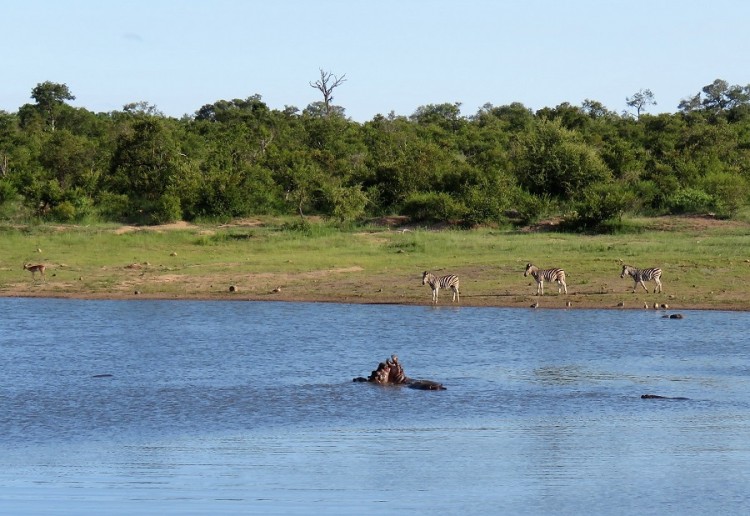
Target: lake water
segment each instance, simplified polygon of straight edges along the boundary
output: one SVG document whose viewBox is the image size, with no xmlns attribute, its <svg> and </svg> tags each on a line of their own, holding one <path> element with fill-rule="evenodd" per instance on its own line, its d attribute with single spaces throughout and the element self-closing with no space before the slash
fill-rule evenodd
<svg viewBox="0 0 750 516">
<path fill-rule="evenodd" d="M 0 451 L 0 514 L 11 514 L 485 514 L 745 514 L 750 498 L 750 313 L 685 311 L 683 320 L 664 319 L 658 311 L 534 310 L 458 307 L 182 301 L 98 301 L 0 298 Z M 446 385 L 447 391 L 421 391 L 353 383 L 352 377 L 366 375 L 393 352 L 398 354 L 409 377 L 438 380 Z M 640 399 L 646 393 L 689 399 Z"/>
</svg>

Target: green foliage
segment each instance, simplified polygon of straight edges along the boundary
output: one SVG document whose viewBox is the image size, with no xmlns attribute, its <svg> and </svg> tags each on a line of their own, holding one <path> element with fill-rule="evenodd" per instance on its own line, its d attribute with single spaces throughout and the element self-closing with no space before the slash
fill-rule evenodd
<svg viewBox="0 0 750 516">
<path fill-rule="evenodd" d="M 503 195 L 480 186 L 472 186 L 465 191 L 462 197 L 464 200 L 465 210 L 463 216 L 463 225 L 470 226 L 489 222 L 494 223 L 500 223 L 503 218 L 503 213 L 507 205 L 508 201 Z"/>
<path fill-rule="evenodd" d="M 7 179 L 0 179 L 0 204 L 15 201 L 18 197 L 18 193 L 14 185 Z"/>
<path fill-rule="evenodd" d="M 69 100 L 74 100 L 75 96 L 70 91 L 67 85 L 46 81 L 37 85 L 32 91 L 31 97 L 36 101 L 36 107 L 39 113 L 46 119 L 47 127 L 53 132 L 56 127 L 56 120 L 60 113 L 63 109 L 64 101 Z"/>
<path fill-rule="evenodd" d="M 179 197 L 170 193 L 166 193 L 158 201 L 152 215 L 154 224 L 163 224 L 178 221 L 182 219 L 182 214 L 181 203 Z"/>
<path fill-rule="evenodd" d="M 283 233 L 298 235 L 302 235 L 308 237 L 318 237 L 327 236 L 335 234 L 339 234 L 338 228 L 326 223 L 322 223 L 312 222 L 306 219 L 297 219 L 292 221 L 283 223 L 280 228 Z"/>
<path fill-rule="evenodd" d="M 684 100 L 679 104 L 679 108 L 685 112 L 690 112 L 698 110 L 702 110 L 711 113 L 715 113 L 735 108 L 750 103 L 750 85 L 743 86 L 739 85 L 734 85 L 730 86 L 728 82 L 717 78 L 714 82 L 702 88 L 701 92 Z"/>
<path fill-rule="evenodd" d="M 76 208 L 71 202 L 66 200 L 58 204 L 51 209 L 49 214 L 49 218 L 56 221 L 63 222 L 73 222 L 76 218 Z"/>
<path fill-rule="evenodd" d="M 309 236 L 312 235 L 312 224 L 305 219 L 299 219 L 292 222 L 285 222 L 281 227 L 282 231 L 291 232 L 295 232 L 304 234 Z"/>
<path fill-rule="evenodd" d="M 624 212 L 632 203 L 631 197 L 618 183 L 600 183 L 587 187 L 579 201 L 574 204 L 574 213 L 564 220 L 564 227 L 578 231 L 612 232 L 618 228 Z"/>
<path fill-rule="evenodd" d="M 715 204 L 714 198 L 709 194 L 702 190 L 693 188 L 682 188 L 669 195 L 667 199 L 667 206 L 670 212 L 674 214 L 705 214 L 712 211 Z"/>
<path fill-rule="evenodd" d="M 55 132 L 46 143 L 40 154 L 40 163 L 51 172 L 63 189 L 82 187 L 88 191 L 93 192 L 98 179 L 98 172 L 95 160 L 95 148 L 93 143 L 87 138 L 75 135 L 65 128 Z"/>
<path fill-rule="evenodd" d="M 187 218 L 209 217 L 231 218 L 274 213 L 279 210 L 282 203 L 280 189 L 274 182 L 269 170 L 256 166 L 232 170 L 212 169 L 203 175 L 202 180 L 191 190 L 195 195 L 193 201 L 186 209 Z"/>
<path fill-rule="evenodd" d="M 35 103 L 22 105 L 16 114 L 0 112 L 0 201 L 5 219 L 16 208 L 18 217 L 78 221 L 99 217 L 107 221 L 153 223 L 176 220 L 221 219 L 268 215 L 319 216 L 342 227 L 382 214 L 408 215 L 424 223 L 447 222 L 470 226 L 511 222 L 524 224 L 574 211 L 565 218 L 574 228 L 605 231 L 623 210 L 622 192 L 626 211 L 636 214 L 713 213 L 722 217 L 736 217 L 750 204 L 750 88 L 716 80 L 684 103 L 680 113 L 651 115 L 644 111 L 656 102 L 647 88 L 625 100 L 635 113 L 619 115 L 590 98 L 577 107 L 566 102 L 534 112 L 519 103 L 496 107 L 486 103 L 473 117 L 462 116 L 460 102 L 422 105 L 411 116 L 379 115 L 363 125 L 346 118 L 343 107 L 331 105 L 329 95 L 301 110 L 290 106 L 281 111 L 269 108 L 258 95 L 206 104 L 192 117 L 168 118 L 147 102 L 130 103 L 119 112 L 95 113 L 65 103 L 75 98 L 66 85 L 47 81 L 31 90 Z"/>
<path fill-rule="evenodd" d="M 413 220 L 420 222 L 453 222 L 460 221 L 466 212 L 466 207 L 461 203 L 453 198 L 448 194 L 444 192 L 426 192 L 412 195 L 404 204 L 402 212 Z"/>
<path fill-rule="evenodd" d="M 312 231 L 313 225 L 305 219 L 299 219 L 292 222 L 286 222 L 281 226 L 281 230 L 290 232 L 295 233 L 300 233 L 307 236 L 312 236 Z"/>
<path fill-rule="evenodd" d="M 516 212 L 513 217 L 518 224 L 523 225 L 534 223 L 553 212 L 555 208 L 555 203 L 548 195 L 536 196 L 523 190 L 518 189 L 515 193 L 513 206 Z"/>
<path fill-rule="evenodd" d="M 56 179 L 48 179 L 41 177 L 34 177 L 29 184 L 25 185 L 23 193 L 26 202 L 30 209 L 36 210 L 39 215 L 44 215 L 55 206 L 63 201 L 65 193 Z"/>
<path fill-rule="evenodd" d="M 364 215 L 366 205 L 368 200 L 366 195 L 359 186 L 347 187 L 328 184 L 323 186 L 322 190 L 325 206 L 324 211 L 330 214 L 341 223 L 353 222 L 360 219 Z"/>
<path fill-rule="evenodd" d="M 147 118 L 136 120 L 129 128 L 118 137 L 111 163 L 111 171 L 106 180 L 110 190 L 148 200 L 155 200 L 162 196 L 168 187 L 177 178 L 179 151 L 170 131 L 162 120 Z"/>
<path fill-rule="evenodd" d="M 519 182 L 530 192 L 537 195 L 549 195 L 565 200 L 571 200 L 588 185 L 607 180 L 611 175 L 608 169 L 595 150 L 579 140 L 574 133 L 567 129 L 562 128 L 559 122 L 549 122 L 544 120 L 537 125 L 534 131 L 519 138 L 516 151 L 516 175 Z"/>
<path fill-rule="evenodd" d="M 456 131 L 461 123 L 460 108 L 460 103 L 449 104 L 444 102 L 443 104 L 435 105 L 432 104 L 420 107 L 412 114 L 410 118 L 417 123 L 423 125 L 436 125 L 444 129 L 452 131 Z"/>
<path fill-rule="evenodd" d="M 630 107 L 636 109 L 636 116 L 640 117 L 641 113 L 650 105 L 657 105 L 656 101 L 654 99 L 654 95 L 650 89 L 641 89 L 631 97 L 626 98 L 626 104 Z"/>
<path fill-rule="evenodd" d="M 399 253 L 424 253 L 426 249 L 425 239 L 419 233 L 413 232 L 405 233 L 402 238 L 390 242 L 387 246 L 388 249 Z"/>
<path fill-rule="evenodd" d="M 117 194 L 106 191 L 104 191 L 99 194 L 97 205 L 100 217 L 106 221 L 124 221 L 129 219 L 129 211 L 130 202 L 127 194 Z"/>
<path fill-rule="evenodd" d="M 602 221 L 596 228 L 596 232 L 600 234 L 639 234 L 644 232 L 645 228 L 640 224 L 631 220 L 628 220 L 624 218 L 619 218 L 617 219 L 610 219 Z"/>
<path fill-rule="evenodd" d="M 699 184 L 706 192 L 712 196 L 714 200 L 714 204 L 713 208 L 717 215 L 725 217 L 733 217 L 740 211 L 742 207 L 747 205 L 750 198 L 750 185 L 746 178 L 737 173 L 723 172 L 714 172 L 707 175 L 700 179 Z"/>
</svg>

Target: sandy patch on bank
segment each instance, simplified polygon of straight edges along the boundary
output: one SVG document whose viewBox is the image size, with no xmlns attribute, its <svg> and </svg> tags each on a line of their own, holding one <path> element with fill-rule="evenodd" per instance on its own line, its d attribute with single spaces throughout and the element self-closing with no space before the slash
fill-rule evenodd
<svg viewBox="0 0 750 516">
<path fill-rule="evenodd" d="M 122 226 L 117 228 L 114 232 L 116 234 L 123 234 L 132 232 L 145 230 L 146 231 L 153 231 L 157 232 L 173 230 L 183 230 L 197 227 L 185 221 L 179 221 L 174 223 L 151 226 Z"/>
</svg>

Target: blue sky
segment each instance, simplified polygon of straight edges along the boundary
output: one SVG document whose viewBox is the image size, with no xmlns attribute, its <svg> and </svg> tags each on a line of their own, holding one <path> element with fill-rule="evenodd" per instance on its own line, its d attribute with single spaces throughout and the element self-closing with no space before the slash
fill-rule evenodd
<svg viewBox="0 0 750 516">
<path fill-rule="evenodd" d="M 679 102 L 718 78 L 740 85 L 750 84 L 750 3 L 736 0 L 630 0 L 626 1 L 588 0 L 459 0 L 279 0 L 262 2 L 253 0 L 99 0 L 4 0 L 2 7 L 3 42 L 0 57 L 4 72 L 0 92 L 0 110 L 14 112 L 30 100 L 32 87 L 47 80 L 66 84 L 77 98 L 70 104 L 98 112 L 120 110 L 126 103 L 145 101 L 171 117 L 192 114 L 205 104 L 259 94 L 272 109 L 283 109 L 286 105 L 302 108 L 322 98 L 308 83 L 319 78 L 319 68 L 347 78 L 334 94 L 334 103 L 344 107 L 348 116 L 363 123 L 378 114 L 410 115 L 421 105 L 461 102 L 463 115 L 473 115 L 485 102 L 497 106 L 519 102 L 534 110 L 567 102 L 578 106 L 586 99 L 599 101 L 612 111 L 626 110 L 625 98 L 646 87 L 653 92 L 657 103 L 649 112 L 675 112 Z"/>
</svg>

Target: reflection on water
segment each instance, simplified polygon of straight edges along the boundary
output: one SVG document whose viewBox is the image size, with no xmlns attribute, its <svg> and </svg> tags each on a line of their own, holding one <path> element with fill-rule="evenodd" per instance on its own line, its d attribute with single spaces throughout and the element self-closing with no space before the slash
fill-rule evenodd
<svg viewBox="0 0 750 516">
<path fill-rule="evenodd" d="M 0 380 L 0 511 L 4 514 L 102 514 L 163 513 L 229 514 L 392 513 L 396 511 L 454 513 L 570 514 L 591 513 L 637 514 L 738 513 L 745 508 L 750 485 L 749 358 L 745 339 L 737 338 L 750 321 L 750 313 L 686 312 L 683 320 L 665 320 L 651 311 L 563 311 L 280 303 L 138 302 L 0 299 L 4 333 L 0 345 L 4 373 Z M 428 392 L 351 383 L 395 351 L 411 377 L 441 380 L 449 390 Z M 643 393 L 684 397 L 688 400 L 640 399 Z M 28 313 L 45 313 L 44 323 Z"/>
</svg>

